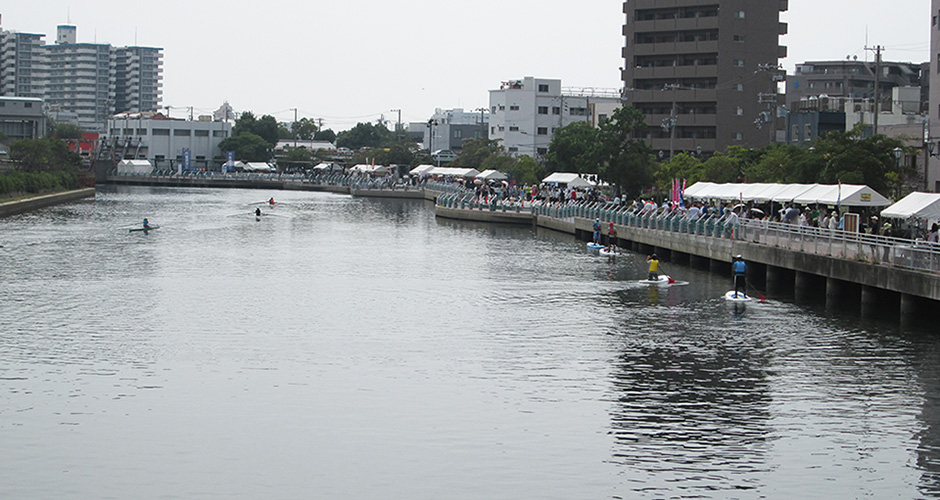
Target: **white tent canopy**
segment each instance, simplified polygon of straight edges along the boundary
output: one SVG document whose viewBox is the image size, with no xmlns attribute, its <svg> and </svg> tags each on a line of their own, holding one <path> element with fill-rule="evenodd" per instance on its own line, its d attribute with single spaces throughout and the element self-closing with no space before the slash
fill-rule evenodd
<svg viewBox="0 0 940 500">
<path fill-rule="evenodd" d="M 268 163 L 260 162 L 248 162 L 243 165 L 243 170 L 251 172 L 270 172 L 274 170 Z"/>
<path fill-rule="evenodd" d="M 359 164 L 352 167 L 351 171 L 355 172 L 373 174 L 387 174 L 389 171 L 387 167 L 380 165 Z"/>
<path fill-rule="evenodd" d="M 432 175 L 436 175 L 454 177 L 475 177 L 481 173 L 475 169 L 469 168 L 445 167 L 435 167 L 425 173 Z"/>
<path fill-rule="evenodd" d="M 882 211 L 881 218 L 907 218 L 916 217 L 931 220 L 940 220 L 940 193 L 932 193 L 914 192 Z"/>
<path fill-rule="evenodd" d="M 433 165 L 428 165 L 420 165 L 410 170 L 409 175 L 418 175 L 427 174 L 431 170 L 435 168 Z"/>
<path fill-rule="evenodd" d="M 504 180 L 508 177 L 503 173 L 496 170 L 489 169 L 491 170 L 485 170 L 476 176 L 476 178 L 486 180 Z"/>
<path fill-rule="evenodd" d="M 590 187 L 595 185 L 595 183 L 583 178 L 578 173 L 572 173 L 556 172 L 543 179 L 541 183 L 551 183 L 564 184 L 568 187 Z"/>
<path fill-rule="evenodd" d="M 117 164 L 117 172 L 123 174 L 139 175 L 144 174 L 149 174 L 152 172 L 153 168 L 152 164 L 147 160 L 127 159 L 129 160 L 123 160 Z"/>
<path fill-rule="evenodd" d="M 876 207 L 889 205 L 891 201 L 865 185 L 842 185 L 804 184 L 719 184 L 700 182 L 686 189 L 684 196 L 690 199 L 713 199 L 727 201 L 764 202 L 835 205 Z"/>
</svg>

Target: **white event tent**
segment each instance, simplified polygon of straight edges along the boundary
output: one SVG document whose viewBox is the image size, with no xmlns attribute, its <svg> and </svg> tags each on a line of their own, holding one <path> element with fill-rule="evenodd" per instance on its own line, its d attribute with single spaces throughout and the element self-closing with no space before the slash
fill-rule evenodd
<svg viewBox="0 0 940 500">
<path fill-rule="evenodd" d="M 260 162 L 248 162 L 243 165 L 243 170 L 249 172 L 272 172 L 274 169 L 268 163 Z"/>
<path fill-rule="evenodd" d="M 913 217 L 930 220 L 940 220 L 940 193 L 934 193 L 914 192 L 887 208 L 881 212 L 881 217 L 886 218 L 900 218 L 905 219 Z"/>
<path fill-rule="evenodd" d="M 381 174 L 383 175 L 388 173 L 389 171 L 387 167 L 379 165 L 358 164 L 351 168 L 351 172 L 357 173 L 373 174 L 377 175 Z"/>
<path fill-rule="evenodd" d="M 506 180 L 507 176 L 503 173 L 496 170 L 488 169 L 490 170 L 485 170 L 477 175 L 476 174 L 476 178 L 486 180 Z"/>
<path fill-rule="evenodd" d="M 427 174 L 451 177 L 457 177 L 472 178 L 481 173 L 478 170 L 470 168 L 448 167 L 435 167 L 425 173 Z"/>
<path fill-rule="evenodd" d="M 152 164 L 147 160 L 131 159 L 127 160 L 123 160 L 117 164 L 117 171 L 119 174 L 138 175 L 144 175 L 152 173 L 153 168 Z"/>
<path fill-rule="evenodd" d="M 415 175 L 419 176 L 423 174 L 428 174 L 429 171 L 436 168 L 432 165 L 423 164 L 425 165 L 420 165 L 416 167 L 409 171 L 409 175 Z"/>
<path fill-rule="evenodd" d="M 784 203 L 835 205 L 839 204 L 847 206 L 878 207 L 890 205 L 891 201 L 867 186 L 846 184 L 838 185 L 809 184 L 739 184 L 735 183 L 721 184 L 699 182 L 686 189 L 684 196 L 689 199 L 754 202 L 763 203 L 769 202 Z"/>
<path fill-rule="evenodd" d="M 595 183 L 583 178 L 578 173 L 573 173 L 555 172 L 542 180 L 542 183 L 551 184 L 563 184 L 570 188 L 585 187 L 590 187 L 595 186 Z"/>
</svg>

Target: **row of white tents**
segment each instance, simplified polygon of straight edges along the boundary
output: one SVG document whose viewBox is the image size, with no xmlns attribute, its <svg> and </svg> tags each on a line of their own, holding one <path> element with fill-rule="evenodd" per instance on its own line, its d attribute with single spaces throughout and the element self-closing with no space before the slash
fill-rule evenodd
<svg viewBox="0 0 940 500">
<path fill-rule="evenodd" d="M 767 203 L 773 202 L 782 204 L 789 203 L 804 205 L 839 205 L 857 207 L 883 207 L 891 205 L 891 201 L 866 185 L 840 184 L 833 185 L 823 184 L 776 184 L 766 183 L 738 184 L 734 183 L 720 184 L 705 182 L 698 182 L 687 188 L 683 194 L 686 199 L 695 200 L 710 200 Z"/>
</svg>

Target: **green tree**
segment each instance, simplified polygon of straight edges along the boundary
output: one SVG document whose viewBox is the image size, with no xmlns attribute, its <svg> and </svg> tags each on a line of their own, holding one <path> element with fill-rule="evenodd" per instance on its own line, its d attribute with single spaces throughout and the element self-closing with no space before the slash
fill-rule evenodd
<svg viewBox="0 0 940 500">
<path fill-rule="evenodd" d="M 318 130 L 315 120 L 308 118 L 301 118 L 300 120 L 296 121 L 291 124 L 291 133 L 299 139 L 302 140 L 313 140 Z"/>
<path fill-rule="evenodd" d="M 44 172 L 62 170 L 72 170 L 78 168 L 81 164 L 81 157 L 76 153 L 70 150 L 62 140 L 48 138 L 40 138 L 38 139 L 26 139 L 14 141 L 10 146 L 9 154 L 19 170 L 27 172 Z"/>
<path fill-rule="evenodd" d="M 273 116 L 267 115 L 262 116 L 260 119 L 256 118 L 252 112 L 246 111 L 237 119 L 232 132 L 232 138 L 245 133 L 249 133 L 259 137 L 268 143 L 271 149 L 275 147 L 279 139 L 279 125 Z"/>
<path fill-rule="evenodd" d="M 498 140 L 492 140 L 485 138 L 471 138 L 464 141 L 461 149 L 458 155 L 457 163 L 463 167 L 476 169 L 481 171 L 487 169 L 482 167 L 485 161 L 493 156 L 505 155 L 505 151 Z"/>
<path fill-rule="evenodd" d="M 52 137 L 60 139 L 81 139 L 85 131 L 78 125 L 73 123 L 58 123 L 53 130 Z"/>
<path fill-rule="evenodd" d="M 672 157 L 665 163 L 660 164 L 655 173 L 656 187 L 662 190 L 667 190 L 671 187 L 671 182 L 676 179 L 684 179 L 690 184 L 705 180 L 705 167 L 701 160 L 695 157 L 685 153 L 679 153 Z"/>
<path fill-rule="evenodd" d="M 336 133 L 330 129 L 326 129 L 324 130 L 318 130 L 314 136 L 314 140 L 331 142 L 332 144 L 336 139 Z"/>
<path fill-rule="evenodd" d="M 345 147 L 353 150 L 357 150 L 364 147 L 381 147 L 394 141 L 394 135 L 385 125 L 365 123 L 358 123 L 356 126 L 349 130 L 341 132 L 337 135 L 336 144 L 339 147 Z"/>
<path fill-rule="evenodd" d="M 881 193 L 888 193 L 895 191 L 900 195 L 902 179 L 912 174 L 908 169 L 899 169 L 893 153 L 895 148 L 904 148 L 902 141 L 879 134 L 862 139 L 864 128 L 859 126 L 848 132 L 832 132 L 814 143 L 814 154 L 821 156 L 822 167 L 815 181 L 823 183 L 833 183 L 840 182 L 854 184 L 864 184 Z"/>
<path fill-rule="evenodd" d="M 234 151 L 235 158 L 242 161 L 253 162 L 264 162 L 270 160 L 273 155 L 273 145 L 261 137 L 251 132 L 241 132 L 240 134 L 232 136 L 222 141 L 219 146 L 220 150 L 224 152 L 229 151 Z"/>
<path fill-rule="evenodd" d="M 599 152 L 600 140 L 600 131 L 586 122 L 574 122 L 557 130 L 549 145 L 549 150 L 546 156 L 548 169 L 553 172 L 598 173 L 600 160 Z"/>
<path fill-rule="evenodd" d="M 294 135 L 290 128 L 288 128 L 287 124 L 283 123 L 278 123 L 278 140 L 283 141 L 294 140 Z"/>
<path fill-rule="evenodd" d="M 601 123 L 599 133 L 599 160 L 601 161 L 600 178 L 620 188 L 629 196 L 636 196 L 653 184 L 654 174 L 651 149 L 644 141 L 633 138 L 636 133 L 645 130 L 644 116 L 633 107 L 625 106 L 615 111 L 609 119 Z"/>
<path fill-rule="evenodd" d="M 512 164 L 507 166 L 510 177 L 519 183 L 526 184 L 538 184 L 544 176 L 542 168 L 537 160 L 527 155 L 522 155 Z"/>
</svg>

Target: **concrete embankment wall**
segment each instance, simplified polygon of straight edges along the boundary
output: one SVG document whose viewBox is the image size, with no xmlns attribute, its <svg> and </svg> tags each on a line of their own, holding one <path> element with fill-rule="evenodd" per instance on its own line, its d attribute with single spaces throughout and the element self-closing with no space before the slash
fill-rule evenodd
<svg viewBox="0 0 940 500">
<path fill-rule="evenodd" d="M 482 210 L 473 210 L 435 206 L 435 215 L 439 217 L 451 219 L 496 223 L 523 224 L 530 225 L 534 224 L 535 218 L 531 212 L 509 212 Z"/>
<path fill-rule="evenodd" d="M 95 188 L 86 188 L 82 189 L 29 198 L 22 200 L 0 203 L 0 217 L 5 217 L 22 213 L 32 210 L 38 209 L 74 201 L 95 196 Z"/>
</svg>

